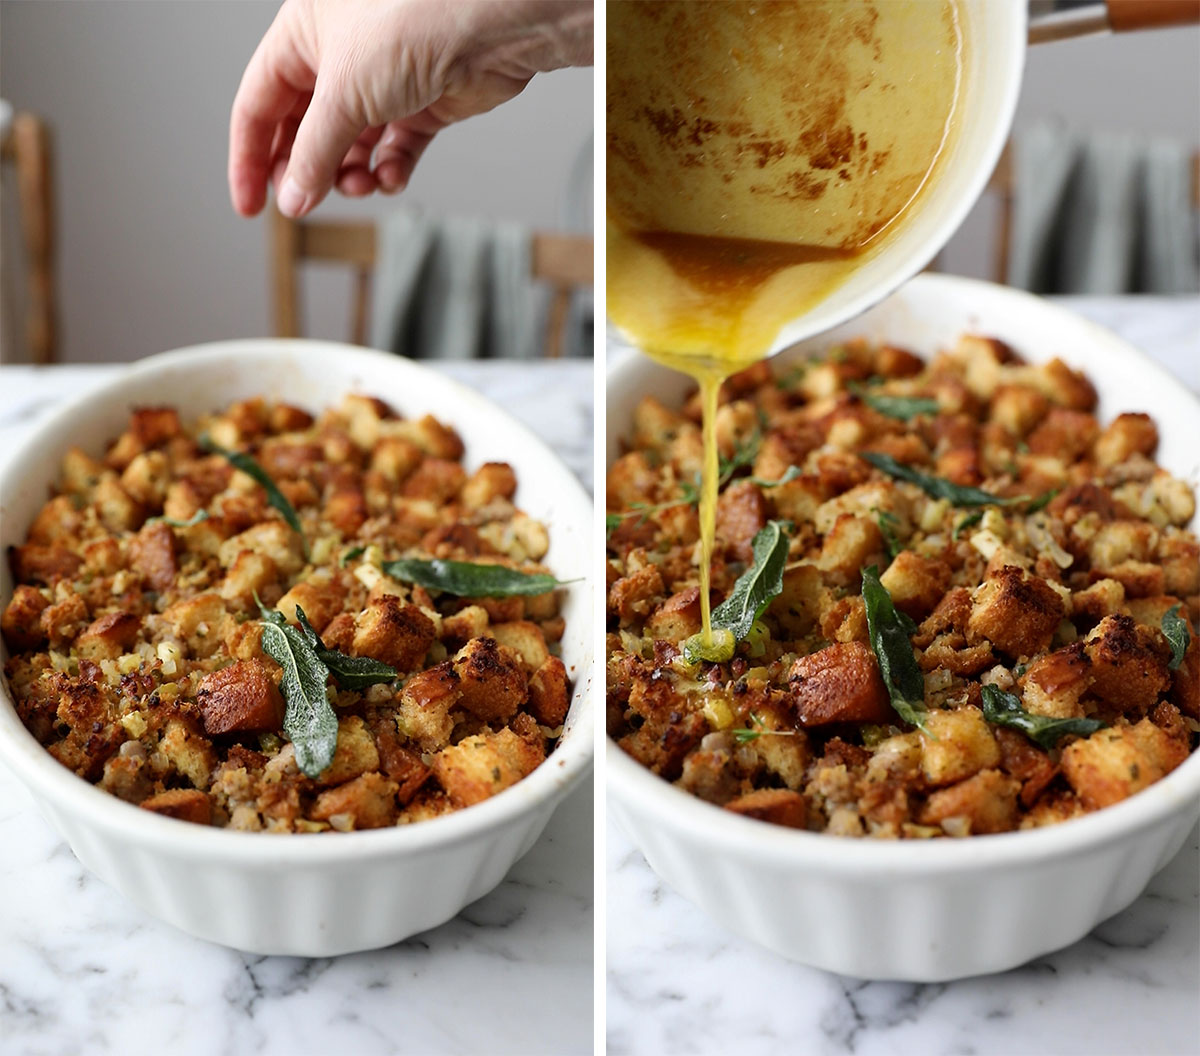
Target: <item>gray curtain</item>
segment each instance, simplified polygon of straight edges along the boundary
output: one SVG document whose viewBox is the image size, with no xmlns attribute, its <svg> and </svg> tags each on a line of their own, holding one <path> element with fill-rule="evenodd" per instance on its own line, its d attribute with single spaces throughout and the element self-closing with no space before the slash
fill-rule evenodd
<svg viewBox="0 0 1200 1056">
<path fill-rule="evenodd" d="M 1179 294 L 1200 292 L 1200 228 L 1192 200 L 1191 149 L 1181 143 L 1116 133 L 1081 133 L 1058 125 L 1036 124 L 1019 131 L 1013 137 L 1014 206 L 1007 284 L 1036 292 L 1106 294 L 1135 293 Z"/>
</svg>

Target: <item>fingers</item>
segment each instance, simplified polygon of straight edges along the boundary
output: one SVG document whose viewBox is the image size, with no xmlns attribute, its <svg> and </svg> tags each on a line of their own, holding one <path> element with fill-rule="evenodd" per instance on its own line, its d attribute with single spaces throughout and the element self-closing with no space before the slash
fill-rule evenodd
<svg viewBox="0 0 1200 1056">
<path fill-rule="evenodd" d="M 404 189 L 408 185 L 417 162 L 434 137 L 435 131 L 419 131 L 407 123 L 393 122 L 384 132 L 376 150 L 374 175 L 380 189 L 386 193 L 394 193 Z"/>
<path fill-rule="evenodd" d="M 379 187 L 371 168 L 371 155 L 383 131 L 383 126 L 372 126 L 363 131 L 345 156 L 339 168 L 336 180 L 336 186 L 339 192 L 350 197 L 360 197 L 371 193 Z"/>
<path fill-rule="evenodd" d="M 336 93 L 318 87 L 297 131 L 286 172 L 279 188 L 277 202 L 280 211 L 290 217 L 300 217 L 310 211 L 323 199 L 335 182 L 342 162 L 365 128 L 365 122 L 355 118 Z"/>
<path fill-rule="evenodd" d="M 277 134 L 280 124 L 294 109 L 306 91 L 311 90 L 315 77 L 302 61 L 291 39 L 289 26 L 280 17 L 270 28 L 252 57 L 244 74 L 233 104 L 230 127 L 228 179 L 232 204 L 237 212 L 246 216 L 256 215 L 265 204 L 267 185 L 275 155 Z"/>
</svg>

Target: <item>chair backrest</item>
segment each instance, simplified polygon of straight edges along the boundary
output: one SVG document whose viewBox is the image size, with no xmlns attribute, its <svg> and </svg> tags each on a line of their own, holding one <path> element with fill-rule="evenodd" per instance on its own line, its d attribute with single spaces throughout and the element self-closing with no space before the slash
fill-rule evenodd
<svg viewBox="0 0 1200 1056">
<path fill-rule="evenodd" d="M 16 173 L 21 230 L 26 253 L 26 271 L 25 293 L 27 304 L 26 341 L 33 363 L 44 364 L 56 361 L 58 339 L 55 270 L 55 218 L 53 169 L 50 132 L 46 124 L 30 113 L 17 112 L 0 146 L 0 154 L 5 164 L 12 164 Z"/>
<path fill-rule="evenodd" d="M 271 206 L 271 240 L 273 313 L 277 337 L 300 336 L 299 266 L 304 260 L 344 263 L 354 270 L 355 288 L 351 324 L 351 341 L 361 345 L 366 343 L 371 285 L 377 250 L 375 225 L 371 222 L 294 220 L 285 217 Z M 536 232 L 533 237 L 531 278 L 548 284 L 552 290 L 544 347 L 548 357 L 561 356 L 564 348 L 571 292 L 593 284 L 593 240 L 587 236 Z"/>
</svg>

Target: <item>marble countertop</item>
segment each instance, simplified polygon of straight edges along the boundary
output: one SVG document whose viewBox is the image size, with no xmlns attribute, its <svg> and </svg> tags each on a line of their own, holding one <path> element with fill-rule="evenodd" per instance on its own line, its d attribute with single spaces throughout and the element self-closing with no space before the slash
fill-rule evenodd
<svg viewBox="0 0 1200 1056">
<path fill-rule="evenodd" d="M 446 924 L 387 949 L 329 959 L 264 957 L 240 953 L 193 938 L 144 914 L 87 872 L 39 814 L 22 786 L 0 765 L 0 1054 L 163 1053 L 179 1056 L 266 1054 L 371 1056 L 390 1053 L 584 1053 L 593 1049 L 593 789 L 589 780 L 563 803 L 531 852 L 516 865 L 499 887 Z M 488 395 L 542 436 L 590 488 L 592 476 L 592 364 L 567 362 L 534 364 L 454 363 L 441 369 Z M 52 367 L 0 369 L 0 460 L 61 396 L 107 378 L 116 367 Z"/>
<path fill-rule="evenodd" d="M 1200 827 L 1136 902 L 1071 947 L 1002 974 L 943 984 L 865 982 L 794 964 L 729 933 L 661 883 L 619 827 L 610 821 L 606 829 L 607 933 L 606 1025 L 609 1054 L 736 1053 L 741 1056 L 787 1052 L 808 1056 L 910 1054 L 1001 1056 L 1116 1056 L 1186 1056 L 1200 1052 Z M 1200 390 L 1200 299 L 1134 298 L 1064 298 L 1064 304 L 1121 334 L 1167 367 L 1189 387 Z"/>
</svg>

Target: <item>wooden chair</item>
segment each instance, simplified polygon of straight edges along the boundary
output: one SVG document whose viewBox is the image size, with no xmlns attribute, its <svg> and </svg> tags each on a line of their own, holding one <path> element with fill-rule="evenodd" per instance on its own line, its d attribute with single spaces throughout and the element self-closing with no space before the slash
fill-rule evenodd
<svg viewBox="0 0 1200 1056">
<path fill-rule="evenodd" d="M 56 361 L 58 339 L 55 270 L 55 226 L 53 164 L 50 133 L 46 123 L 29 113 L 17 111 L 0 147 L 0 158 L 15 168 L 21 229 L 26 252 L 27 274 L 25 288 L 27 307 L 25 327 L 26 341 L 32 363 L 47 364 Z"/>
<path fill-rule="evenodd" d="M 274 319 L 276 336 L 286 337 L 300 336 L 300 307 L 298 281 L 299 265 L 306 260 L 344 263 L 354 268 L 355 287 L 350 340 L 359 345 L 366 344 L 371 286 L 377 251 L 375 224 L 369 222 L 293 220 L 285 217 L 272 205 L 270 223 Z M 532 278 L 547 283 L 553 291 L 546 327 L 545 350 L 549 358 L 563 355 L 570 296 L 574 289 L 593 285 L 593 240 L 587 236 L 545 233 L 533 235 Z"/>
</svg>

